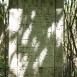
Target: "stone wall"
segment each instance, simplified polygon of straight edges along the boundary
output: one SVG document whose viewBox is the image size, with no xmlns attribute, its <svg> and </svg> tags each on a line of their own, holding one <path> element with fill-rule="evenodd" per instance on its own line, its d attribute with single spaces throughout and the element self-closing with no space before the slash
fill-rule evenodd
<svg viewBox="0 0 77 77">
<path fill-rule="evenodd" d="M 63 1 L 57 0 L 56 1 L 55 3 L 55 0 L 10 0 L 9 7 L 9 27 L 8 25 L 9 31 L 9 77 L 62 77 L 63 65 Z"/>
</svg>

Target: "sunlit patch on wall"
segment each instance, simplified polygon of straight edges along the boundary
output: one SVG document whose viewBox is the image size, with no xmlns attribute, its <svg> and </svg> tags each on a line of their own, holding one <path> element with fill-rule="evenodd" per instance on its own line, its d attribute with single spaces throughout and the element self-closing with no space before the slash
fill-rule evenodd
<svg viewBox="0 0 77 77">
<path fill-rule="evenodd" d="M 24 33 L 21 41 L 22 45 L 26 45 L 28 42 L 28 40 L 32 30 L 32 23 L 28 26 L 30 27 L 26 29 Z"/>
<path fill-rule="evenodd" d="M 35 75 L 36 75 L 38 71 L 38 67 L 41 67 L 45 58 L 46 54 L 47 56 L 47 51 L 48 51 L 46 47 L 45 47 L 40 54 L 33 64 L 34 74 Z"/>
<path fill-rule="evenodd" d="M 37 40 L 37 37 L 34 37 L 32 41 L 32 46 L 34 49 L 34 51 L 37 51 L 40 44 Z"/>
<path fill-rule="evenodd" d="M 4 36 L 3 32 L 0 37 L 0 45 L 2 43 Z"/>
<path fill-rule="evenodd" d="M 39 66 L 42 66 L 44 60 L 46 55 L 47 55 L 47 51 L 48 51 L 46 47 L 45 47 L 40 54 L 38 58 L 39 58 Z"/>
<path fill-rule="evenodd" d="M 23 77 L 24 77 L 24 74 L 28 65 L 28 61 L 29 63 L 28 58 L 27 54 L 23 54 L 25 55 L 21 58 L 22 54 L 20 52 L 18 55 L 18 76 Z"/>
<path fill-rule="evenodd" d="M 23 10 L 19 8 L 20 9 L 13 9 L 15 8 L 9 10 L 9 27 L 8 25 L 9 33 L 9 63 L 8 61 L 10 68 L 9 67 L 10 71 L 12 68 L 12 72 L 17 76 L 17 70 L 18 72 L 17 68 L 18 70 L 17 59 L 17 53 L 16 55 L 17 48 L 17 34 L 15 33 L 17 33 L 20 27 L 21 22 L 22 18 L 22 14 Z M 16 34 L 16 36 L 13 37 L 13 38 L 10 36 L 14 36 L 12 35 Z"/>
<path fill-rule="evenodd" d="M 63 10 L 64 9 L 58 8 L 56 10 L 57 15 L 61 14 L 61 13 Z"/>
<path fill-rule="evenodd" d="M 36 12 L 34 9 L 31 14 L 31 19 L 33 20 L 35 16 Z"/>
<path fill-rule="evenodd" d="M 48 28 L 47 35 L 47 37 L 50 38 L 51 36 L 51 34 L 53 34 L 55 30 L 55 23 L 53 21 L 52 25 Z"/>
<path fill-rule="evenodd" d="M 9 42 L 9 63 L 10 63 L 11 57 L 16 50 L 17 48 L 17 37 L 15 37 L 14 40 Z M 10 65 L 13 63 L 10 64 L 8 65 Z M 12 61 L 11 60 L 11 62 L 12 62 Z"/>
<path fill-rule="evenodd" d="M 19 36 L 22 35 L 23 31 L 23 28 L 21 27 L 18 32 Z"/>
<path fill-rule="evenodd" d="M 57 46 L 59 47 L 62 42 L 63 44 L 63 16 L 62 16 L 57 24 L 56 30 L 56 34 Z"/>
<path fill-rule="evenodd" d="M 22 14 L 23 10 L 21 9 L 10 9 L 9 12 L 9 31 L 16 31 L 17 32 L 19 30 L 21 22 L 22 16 Z"/>
<path fill-rule="evenodd" d="M 33 67 L 32 67 L 34 71 L 34 76 L 36 76 L 37 75 L 39 63 L 38 64 L 39 59 L 37 58 L 35 62 L 33 63 Z"/>
<path fill-rule="evenodd" d="M 17 76 L 17 54 L 15 54 L 14 53 L 13 58 L 10 65 L 10 71 L 12 68 L 12 72 Z"/>
<path fill-rule="evenodd" d="M 23 54 L 25 55 L 21 58 L 22 54 L 20 53 L 18 54 L 18 58 L 17 60 L 17 55 L 16 52 L 13 56 L 13 58 L 10 65 L 10 71 L 12 71 L 17 77 L 19 76 L 20 77 L 24 77 L 24 74 L 28 65 L 28 58 L 27 54 Z M 12 69 L 13 70 L 11 70 L 11 69 Z M 24 70 L 23 71 L 23 69 L 24 69 Z"/>
</svg>

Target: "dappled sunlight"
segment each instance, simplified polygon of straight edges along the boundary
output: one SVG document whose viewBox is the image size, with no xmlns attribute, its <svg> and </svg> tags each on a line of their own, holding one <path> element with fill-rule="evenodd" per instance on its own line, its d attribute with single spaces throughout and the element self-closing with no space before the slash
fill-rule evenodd
<svg viewBox="0 0 77 77">
<path fill-rule="evenodd" d="M 40 44 L 41 43 L 37 41 L 37 37 L 34 37 L 32 41 L 32 46 L 34 49 L 34 51 L 37 51 Z"/>
<path fill-rule="evenodd" d="M 15 37 L 14 40 L 9 42 L 9 64 L 10 66 L 12 63 L 11 62 L 13 61 L 10 62 L 12 54 L 16 51 L 17 47 L 17 37 Z M 11 64 L 10 64 L 10 63 L 11 63 Z"/>
<path fill-rule="evenodd" d="M 53 34 L 55 30 L 55 23 L 53 21 L 52 25 L 48 28 L 47 35 L 47 37 L 50 38 L 51 36 L 51 34 Z"/>
<path fill-rule="evenodd" d="M 30 27 L 26 29 L 24 33 L 21 41 L 22 45 L 26 45 L 28 42 L 28 40 L 32 30 L 32 23 L 30 23 L 29 26 Z M 34 9 L 31 13 L 31 19 L 33 20 L 35 16 L 36 12 Z M 25 16 L 25 22 L 27 20 L 27 16 Z"/>
<path fill-rule="evenodd" d="M 21 53 L 19 53 L 18 56 L 18 66 L 17 64 L 18 68 L 18 76 L 20 77 L 24 77 L 24 74 L 28 65 L 28 61 L 29 63 L 28 58 L 27 54 L 25 54 L 21 59 L 22 54 L 21 56 Z M 24 69 L 24 70 L 23 71 L 23 69 Z"/>
<path fill-rule="evenodd" d="M 16 50 L 17 48 L 16 49 L 17 45 L 17 35 L 11 42 L 11 36 L 13 36 L 13 33 L 18 32 L 18 31 L 20 27 L 21 17 L 22 19 L 21 15 L 22 17 L 22 9 L 10 9 L 9 12 L 9 27 L 8 25 L 9 33 L 9 40 L 10 38 L 9 43 L 9 62 L 11 59 L 11 57 Z M 12 61 L 11 60 L 11 62 L 12 62 Z"/>
<path fill-rule="evenodd" d="M 56 37 L 57 43 L 57 47 L 59 47 L 62 42 L 63 44 L 63 16 L 62 16 L 57 24 L 56 30 L 55 29 L 55 23 L 51 23 L 53 24 L 48 28 L 47 37 L 50 38 L 52 36 L 50 35 L 54 35 L 52 34 L 56 31 Z M 62 9 L 58 9 L 56 10 L 59 15 L 62 11 Z"/>
<path fill-rule="evenodd" d="M 29 65 L 33 68 L 31 68 L 33 71 L 34 77 L 36 77 L 37 74 L 39 70 L 39 67 L 42 67 L 43 64 L 47 54 L 48 54 L 48 50 L 45 44 L 44 48 L 42 47 L 41 46 L 39 50 L 39 45 L 40 47 L 42 44 L 41 45 L 41 40 L 40 40 L 36 37 L 39 35 L 36 35 L 31 38 L 31 42 L 29 42 L 30 37 L 34 26 L 33 23 L 34 22 L 30 22 L 28 25 L 28 27 L 23 29 L 20 24 L 21 24 L 22 16 L 22 11 L 23 13 L 22 9 L 18 9 L 18 10 L 14 9 L 10 10 L 9 25 L 9 29 L 10 33 L 9 34 L 9 38 L 11 38 L 12 35 L 13 37 L 13 31 L 14 33 L 15 31 L 14 35 L 15 33 L 16 35 L 13 39 L 13 40 L 10 39 L 9 42 L 10 40 L 9 45 L 9 61 L 10 69 L 14 69 L 11 71 L 18 77 L 24 77 L 25 73 L 26 72 Z M 60 42 L 61 44 L 62 40 L 61 42 L 62 37 L 62 33 L 63 29 L 62 28 L 64 27 L 60 27 L 63 25 L 62 20 L 62 16 L 57 25 L 56 32 L 56 36 L 57 42 Z M 33 48 L 29 49 L 29 47 L 26 52 L 26 49 L 21 51 L 25 52 L 24 53 L 24 56 L 20 51 L 20 49 L 17 55 L 16 51 L 17 53 L 17 42 L 19 42 L 19 40 L 17 39 L 17 35 L 16 32 L 18 32 L 19 37 L 20 37 L 19 39 L 20 39 L 20 43 L 22 47 L 27 48 L 25 46 L 29 45 L 27 44 L 32 45 L 30 46 Z M 45 29 L 47 30 L 47 35 L 48 39 L 46 40 L 50 39 L 50 37 L 54 34 L 55 30 L 55 22 L 53 22 L 52 24 L 51 22 L 51 26 L 47 29 L 49 30 Z M 36 55 L 38 53 L 40 54 L 36 56 L 38 57 L 36 57 L 34 58 L 34 62 L 32 58 L 32 63 L 33 65 L 28 64 L 30 63 L 30 60 L 28 59 L 31 59 L 29 54 L 31 53 L 27 52 L 31 50 L 32 54 L 32 57 L 34 53 Z M 31 19 L 33 20 L 35 18 L 36 12 L 34 9 L 31 13 Z M 25 20 L 24 20 L 25 22 L 24 23 L 26 22 L 28 17 L 27 16 L 26 14 L 25 16 Z M 59 8 L 58 13 L 58 14 L 62 12 L 61 11 Z M 41 49 L 43 50 L 40 51 L 40 49 Z M 38 51 L 39 51 L 41 52 L 39 53 Z M 57 45 L 60 46 L 59 44 Z M 25 25 L 26 27 L 26 24 Z"/>
<path fill-rule="evenodd" d="M 34 63 L 33 62 L 33 66 L 34 76 L 36 76 L 37 75 L 39 63 L 38 63 L 39 61 L 38 57 Z"/>
<path fill-rule="evenodd" d="M 63 25 L 63 24 L 60 18 L 62 15 L 62 8 L 64 7 L 60 7 L 63 5 L 58 5 L 57 1 L 53 0 L 43 0 L 45 1 L 39 0 L 18 0 L 0 0 L 2 3 L 6 3 L 6 4 L 3 8 L 3 17 L 4 21 L 0 24 L 2 24 L 0 28 L 4 28 L 1 30 L 0 39 L 0 44 L 4 46 L 4 47 L 0 49 L 3 51 L 1 55 L 3 55 L 4 59 L 3 63 L 1 67 L 3 67 L 3 71 L 8 77 L 48 77 L 53 77 L 55 73 L 56 74 L 55 76 L 57 75 L 57 77 L 62 77 L 61 74 L 57 74 L 58 73 L 60 72 L 61 73 L 62 69 L 58 68 L 56 70 L 57 66 L 63 68 L 61 67 L 62 61 L 62 53 L 61 46 L 58 44 L 57 46 L 59 47 L 56 47 L 56 43 L 61 42 L 59 43 L 63 43 L 59 40 L 61 39 L 62 41 L 62 30 L 58 30 L 62 28 L 64 28 L 60 26 Z M 6 76 L 2 76 L 0 77 L 4 77 Z M 5 70 L 7 71 L 4 72 L 4 70 Z M 60 1 L 59 1 L 60 3 L 62 2 Z M 58 24 L 57 22 L 58 19 Z"/>
<path fill-rule="evenodd" d="M 3 32 L 0 37 L 0 45 L 2 43 L 4 36 Z"/>
<path fill-rule="evenodd" d="M 13 72 L 17 77 L 18 73 L 17 70 L 18 72 L 17 68 L 18 70 L 18 64 L 17 61 L 18 63 L 17 56 L 17 52 L 16 54 L 17 50 L 17 35 L 12 39 L 14 40 L 11 40 L 11 37 L 15 34 L 16 34 L 17 31 L 18 33 L 18 29 L 19 30 L 22 18 L 22 14 L 23 10 L 19 8 L 20 9 L 10 9 L 9 12 L 9 27 L 8 25 L 9 33 L 9 62 L 8 62 L 10 67 L 11 68 L 9 68 L 11 72 Z M 8 76 L 10 77 L 10 75 Z"/>
<path fill-rule="evenodd" d="M 11 72 L 13 72 L 17 77 L 17 70 L 18 72 L 17 68 L 18 70 L 17 59 L 17 54 L 14 54 L 12 58 L 11 63 L 9 66 L 11 67 L 9 68 Z"/>
<path fill-rule="evenodd" d="M 34 51 L 37 51 L 40 45 L 40 42 L 37 42 L 34 48 Z"/>
<path fill-rule="evenodd" d="M 31 19 L 33 20 L 36 14 L 36 11 L 34 9 L 31 14 Z"/>
<path fill-rule="evenodd" d="M 11 36 L 13 36 L 14 31 L 15 32 L 19 32 L 18 31 L 20 27 L 21 18 L 23 17 L 21 17 L 22 13 L 22 9 L 10 9 L 9 12 L 9 27 L 8 25 L 9 33 L 9 38 L 10 40 Z M 13 41 L 9 40 L 9 60 L 11 59 L 12 54 L 16 51 L 17 43 L 17 36 L 12 40 Z M 11 60 L 11 62 L 12 62 L 12 61 Z"/>
<path fill-rule="evenodd" d="M 24 33 L 21 41 L 22 45 L 26 45 L 28 42 L 28 40 L 32 30 L 32 23 L 28 26 L 30 27 L 26 30 L 25 31 Z"/>
<path fill-rule="evenodd" d="M 74 58 L 75 65 L 77 68 L 77 58 Z"/>
<path fill-rule="evenodd" d="M 52 30 L 52 27 L 50 27 L 48 28 L 47 37 L 50 38 Z"/>
<path fill-rule="evenodd" d="M 65 0 L 68 4 L 70 6 L 72 1 L 71 0 Z M 76 1 L 77 1 L 77 0 Z M 69 3 L 68 2 L 69 2 Z"/>
<path fill-rule="evenodd" d="M 49 9 L 45 6 L 44 5 L 41 9 L 40 6 L 36 7 L 36 8 L 31 5 L 30 10 L 26 4 L 22 5 L 21 2 L 16 6 L 15 4 L 15 6 L 16 8 L 18 7 L 18 8 L 19 9 L 12 8 L 14 9 L 9 9 L 9 27 L 8 25 L 9 33 L 9 64 L 10 68 L 9 69 L 11 70 L 8 70 L 13 72 L 11 73 L 17 76 L 15 77 L 23 77 L 27 76 L 32 77 L 30 76 L 35 77 L 37 77 L 38 76 L 39 68 L 44 66 L 49 67 L 53 65 L 53 62 L 52 62 L 54 58 L 53 51 L 54 53 L 54 38 L 58 39 L 57 40 L 61 39 L 61 32 L 60 34 L 58 33 L 62 31 L 58 31 L 58 28 L 60 28 L 62 23 L 60 20 L 62 19 L 59 20 L 58 26 L 56 29 L 55 18 L 55 11 L 52 7 L 52 10 Z M 62 9 L 56 9 L 57 15 L 60 15 L 62 13 Z M 56 30 L 57 37 L 54 36 L 55 32 Z M 47 62 L 48 62 L 48 64 L 44 64 Z M 24 0 L 22 3 L 25 2 Z M 8 76 L 10 77 L 13 75 Z M 48 4 L 47 5 L 48 7 Z M 53 57 L 50 57 L 51 56 Z"/>
<path fill-rule="evenodd" d="M 39 60 L 39 66 L 41 67 L 45 58 L 46 54 L 47 56 L 47 51 L 48 51 L 46 47 L 45 47 L 40 54 L 38 58 Z"/>
<path fill-rule="evenodd" d="M 38 68 L 42 66 L 44 60 L 47 54 L 47 50 L 48 51 L 46 47 L 45 47 L 40 54 L 33 64 L 34 74 L 34 76 L 36 76 L 38 71 Z"/>
<path fill-rule="evenodd" d="M 13 32 L 12 31 L 18 32 L 17 31 L 19 30 L 22 18 L 22 14 L 23 10 L 21 9 L 10 9 L 9 12 L 10 13 L 9 16 L 9 31 Z"/>
<path fill-rule="evenodd" d="M 0 3 L 4 2 L 2 1 L 4 0 L 0 0 Z"/>
<path fill-rule="evenodd" d="M 17 54 L 15 53 L 12 58 L 10 66 L 10 71 L 14 73 L 17 77 L 24 77 L 24 74 L 28 65 L 28 58 L 27 54 L 23 54 L 25 55 L 21 58 L 22 54 L 20 53 L 19 52 L 18 57 L 17 59 Z M 14 49 L 15 49 L 15 48 L 14 47 Z M 13 49 L 13 51 L 14 51 L 14 50 Z M 23 69 L 24 69 L 24 70 L 23 71 Z"/>
<path fill-rule="evenodd" d="M 57 47 L 59 47 L 62 42 L 63 44 L 63 16 L 62 16 L 57 24 L 56 31 L 56 37 L 57 43 Z"/>
<path fill-rule="evenodd" d="M 9 0 L 0 0 L 0 3 L 6 4 L 5 9 L 7 8 L 9 4 Z"/>
<path fill-rule="evenodd" d="M 61 13 L 63 10 L 64 9 L 58 8 L 56 10 L 57 15 L 61 14 Z"/>
<path fill-rule="evenodd" d="M 20 32 L 18 33 L 21 37 L 22 34 L 21 45 L 25 46 L 23 45 L 27 45 L 29 37 L 31 33 L 32 29 L 32 23 L 30 23 L 28 28 L 26 29 L 25 30 L 23 34 L 23 29 L 24 28 L 20 27 L 22 18 L 22 14 L 23 10 L 21 9 L 12 9 L 8 12 L 10 12 L 9 17 L 9 28 L 8 26 L 9 32 L 9 40 L 10 38 L 9 42 L 10 40 L 9 45 L 9 61 L 10 71 L 14 73 L 17 77 L 24 77 L 24 74 L 28 65 L 28 57 L 26 53 L 23 55 L 23 58 L 21 53 L 17 54 L 16 55 L 17 49 L 17 37 L 18 37 L 16 32 Z M 36 14 L 34 10 L 33 10 L 31 14 L 31 19 L 33 20 L 35 16 L 35 14 Z M 34 50 L 36 51 L 38 49 L 39 43 L 37 42 L 35 47 Z M 13 39 L 12 41 L 11 38 L 15 33 L 16 35 Z M 25 22 L 27 20 L 27 16 L 25 16 Z"/>
</svg>

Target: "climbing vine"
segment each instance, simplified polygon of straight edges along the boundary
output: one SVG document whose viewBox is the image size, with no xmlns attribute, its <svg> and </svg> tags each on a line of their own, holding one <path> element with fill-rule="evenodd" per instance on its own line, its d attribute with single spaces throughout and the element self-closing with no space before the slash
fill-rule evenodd
<svg viewBox="0 0 77 77">
<path fill-rule="evenodd" d="M 66 57 L 65 61 L 66 65 L 67 66 L 63 66 L 65 67 L 64 77 L 75 77 L 76 75 L 76 67 L 77 63 L 76 65 L 77 51 L 77 40 L 76 42 L 77 38 L 77 1 L 75 0 L 66 0 L 68 1 L 65 0 L 64 3 L 64 49 Z"/>
</svg>

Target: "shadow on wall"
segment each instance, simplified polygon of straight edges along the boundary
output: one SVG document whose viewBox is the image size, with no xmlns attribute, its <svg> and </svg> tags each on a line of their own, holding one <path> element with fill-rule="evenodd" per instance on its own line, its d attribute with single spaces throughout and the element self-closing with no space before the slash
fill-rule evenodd
<svg viewBox="0 0 77 77">
<path fill-rule="evenodd" d="M 57 6 L 55 11 L 55 3 L 54 0 L 53 1 L 47 0 L 48 1 L 42 0 L 38 1 L 34 0 L 26 0 L 21 1 L 21 0 L 17 2 L 12 0 L 10 0 L 11 2 L 10 1 L 9 18 L 9 52 L 9 62 L 10 70 L 9 77 L 11 76 L 12 77 L 52 77 L 50 76 L 54 77 L 54 75 L 58 77 L 62 77 L 62 58 L 62 39 L 63 25 L 62 18 L 63 20 L 62 13 L 62 4 L 60 7 L 61 2 L 58 7 L 58 4 L 56 4 L 56 6 Z M 55 17 L 55 13 L 56 11 L 56 20 Z M 14 74 L 15 76 L 12 75 Z M 57 1 L 56 3 L 58 3 Z M 56 25 L 55 23 L 56 21 Z"/>
</svg>

